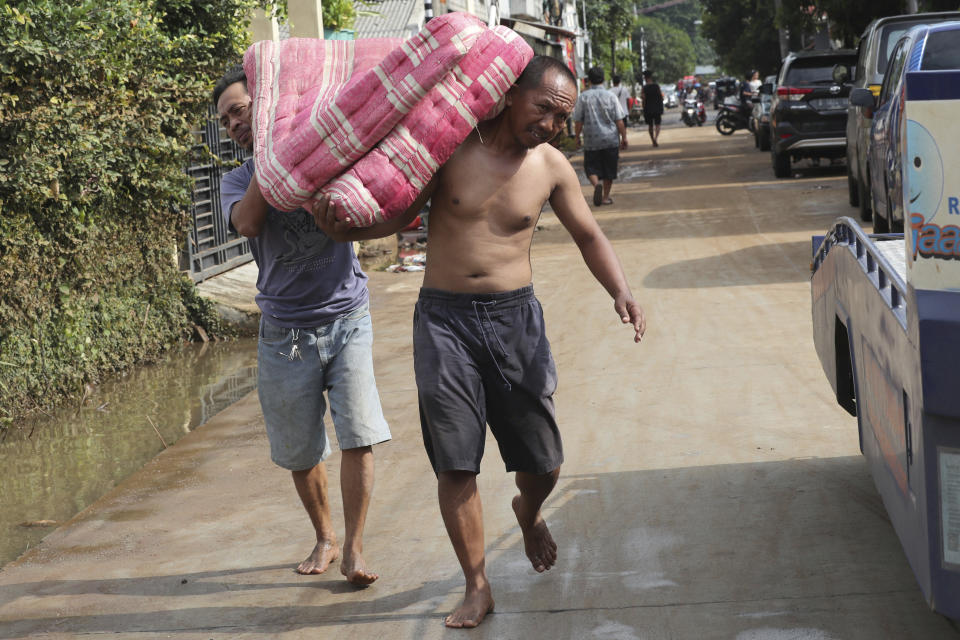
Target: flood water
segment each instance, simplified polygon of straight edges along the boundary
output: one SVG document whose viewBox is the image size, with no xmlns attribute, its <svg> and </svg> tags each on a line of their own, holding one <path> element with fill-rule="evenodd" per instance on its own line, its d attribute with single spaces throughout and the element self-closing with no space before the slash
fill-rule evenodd
<svg viewBox="0 0 960 640">
<path fill-rule="evenodd" d="M 141 366 L 91 389 L 81 407 L 79 399 L 48 416 L 41 414 L 12 425 L 0 445 L 0 566 L 14 560 L 52 531 L 136 471 L 164 448 L 163 441 L 168 446 L 256 388 L 256 338 L 239 340 L 179 347 L 158 363 Z"/>
</svg>

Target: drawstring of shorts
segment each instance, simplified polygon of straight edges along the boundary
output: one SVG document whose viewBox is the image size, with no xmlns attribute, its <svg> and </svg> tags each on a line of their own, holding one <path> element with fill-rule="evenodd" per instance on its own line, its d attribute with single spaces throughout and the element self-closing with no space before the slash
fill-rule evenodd
<svg viewBox="0 0 960 640">
<path fill-rule="evenodd" d="M 497 333 L 492 327 L 492 321 L 489 315 L 488 307 L 496 304 L 496 301 L 480 301 L 474 300 L 472 302 L 476 318 L 480 327 L 481 335 L 484 343 L 494 363 L 504 382 L 505 390 L 510 391 L 512 387 L 509 381 L 505 376 L 494 353 L 489 343 L 486 331 L 478 310 L 482 308 L 487 319 L 487 322 L 491 324 L 491 330 L 500 347 L 502 352 L 507 353 Z"/>
</svg>

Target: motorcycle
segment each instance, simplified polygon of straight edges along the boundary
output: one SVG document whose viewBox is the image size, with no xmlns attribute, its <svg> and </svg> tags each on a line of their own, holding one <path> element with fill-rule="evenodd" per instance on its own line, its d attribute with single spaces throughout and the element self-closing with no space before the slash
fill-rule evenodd
<svg viewBox="0 0 960 640">
<path fill-rule="evenodd" d="M 715 121 L 718 132 L 723 135 L 732 135 L 737 129 L 750 129 L 750 113 L 744 109 L 738 104 L 722 104 Z"/>
<path fill-rule="evenodd" d="M 681 119 L 683 123 L 690 127 L 695 126 L 701 126 L 706 120 L 706 111 L 702 102 L 695 97 L 689 97 L 684 99 L 683 108 L 681 114 Z"/>
</svg>

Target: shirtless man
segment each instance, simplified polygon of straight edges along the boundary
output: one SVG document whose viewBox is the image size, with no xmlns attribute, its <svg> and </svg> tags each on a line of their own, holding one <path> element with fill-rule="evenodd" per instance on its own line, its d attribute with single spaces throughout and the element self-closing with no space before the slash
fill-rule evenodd
<svg viewBox="0 0 960 640">
<path fill-rule="evenodd" d="M 392 234 L 408 224 L 431 197 L 427 267 L 414 318 L 414 356 L 425 447 L 437 477 L 441 513 L 467 583 L 463 603 L 444 620 L 448 627 L 476 627 L 495 606 L 486 574 L 481 500 L 475 483 L 483 451 L 486 422 L 495 435 L 508 472 L 515 471 L 519 493 L 511 502 L 523 535 L 526 554 L 537 572 L 549 570 L 557 560 L 557 547 L 539 510 L 557 482 L 563 455 L 552 399 L 557 375 L 544 331 L 541 307 L 533 294 L 529 250 L 541 209 L 547 201 L 575 241 L 592 273 L 612 296 L 619 319 L 633 328 L 636 343 L 645 331 L 644 313 L 631 294 L 619 260 L 588 208 L 575 171 L 561 152 L 546 143 L 562 130 L 576 102 L 576 80 L 567 68 L 553 58 L 536 56 L 507 95 L 505 109 L 497 118 L 482 122 L 451 157 L 404 216 L 369 228 L 352 228 L 336 219 L 336 204 L 324 198 L 312 208 L 318 225 L 337 240 L 364 239 Z"/>
</svg>

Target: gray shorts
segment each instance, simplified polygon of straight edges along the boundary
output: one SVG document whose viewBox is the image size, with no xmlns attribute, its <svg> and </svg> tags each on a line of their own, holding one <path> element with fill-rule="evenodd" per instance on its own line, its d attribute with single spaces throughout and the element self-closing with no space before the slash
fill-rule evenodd
<svg viewBox="0 0 960 640">
<path fill-rule="evenodd" d="M 331 451 L 324 424 L 326 405 L 324 394 L 326 390 L 339 448 L 350 449 L 372 445 L 391 439 L 391 434 L 383 415 L 374 376 L 372 353 L 372 324 L 367 304 L 324 325 L 310 329 L 279 328 L 261 318 L 258 352 L 258 391 L 271 450 L 271 458 L 278 466 L 291 470 L 307 470 L 328 457 Z"/>
<path fill-rule="evenodd" d="M 514 291 L 490 294 L 465 294 L 422 288 L 414 315 L 414 360 L 424 444 L 435 472 L 459 470 L 479 473 L 485 440 L 485 425 L 489 424 L 496 439 L 507 470 L 543 474 L 556 469 L 563 461 L 562 445 L 552 397 L 557 385 L 556 370 L 545 333 L 541 307 L 534 295 L 532 285 Z"/>
</svg>

